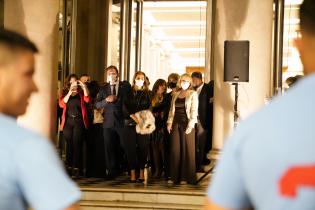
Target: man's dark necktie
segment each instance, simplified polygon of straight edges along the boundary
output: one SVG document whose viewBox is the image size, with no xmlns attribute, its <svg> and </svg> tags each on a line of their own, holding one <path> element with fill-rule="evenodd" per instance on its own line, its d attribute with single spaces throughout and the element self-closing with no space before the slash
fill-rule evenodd
<svg viewBox="0 0 315 210">
<path fill-rule="evenodd" d="M 112 95 L 115 95 L 116 97 L 116 85 L 112 85 Z"/>
</svg>

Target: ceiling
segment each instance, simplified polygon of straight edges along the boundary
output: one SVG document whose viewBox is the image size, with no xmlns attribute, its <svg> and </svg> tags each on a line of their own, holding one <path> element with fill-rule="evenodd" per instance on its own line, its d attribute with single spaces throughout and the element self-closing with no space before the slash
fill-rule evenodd
<svg viewBox="0 0 315 210">
<path fill-rule="evenodd" d="M 161 43 L 161 46 L 167 46 L 163 49 L 173 56 L 181 60 L 181 64 L 187 66 L 204 66 L 205 60 L 205 49 L 206 27 L 206 2 L 202 1 L 181 2 L 177 1 L 175 2 L 169 1 L 167 2 L 144 2 L 143 30 L 150 31 L 151 34 L 157 42 Z"/>
</svg>

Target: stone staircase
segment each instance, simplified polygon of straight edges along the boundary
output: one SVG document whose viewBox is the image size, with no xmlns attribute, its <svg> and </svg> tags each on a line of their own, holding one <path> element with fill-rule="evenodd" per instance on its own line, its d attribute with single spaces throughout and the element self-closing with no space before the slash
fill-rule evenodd
<svg viewBox="0 0 315 210">
<path fill-rule="evenodd" d="M 162 189 L 155 189 L 142 187 L 140 188 L 135 187 L 125 188 L 109 188 L 81 187 L 83 194 L 82 200 L 80 203 L 82 210 L 90 210 L 113 209 L 115 210 L 120 209 L 129 209 L 127 210 L 136 209 L 146 209 L 150 210 L 154 209 L 161 210 L 180 210 L 178 209 L 187 210 L 197 210 L 201 209 L 205 201 L 205 193 L 203 190 L 195 191 L 191 189 L 183 187 L 176 188 Z"/>
</svg>

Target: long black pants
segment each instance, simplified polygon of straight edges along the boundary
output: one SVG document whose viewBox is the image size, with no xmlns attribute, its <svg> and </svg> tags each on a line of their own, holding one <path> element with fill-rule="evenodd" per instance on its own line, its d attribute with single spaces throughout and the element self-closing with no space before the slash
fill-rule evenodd
<svg viewBox="0 0 315 210">
<path fill-rule="evenodd" d="M 87 171 L 87 177 L 91 177 L 104 178 L 106 174 L 105 168 L 104 166 L 106 165 L 105 161 L 105 157 L 103 131 L 103 126 L 102 122 L 97 124 L 90 124 L 87 140 L 86 139 L 87 145 L 87 159 L 86 163 Z"/>
<path fill-rule="evenodd" d="M 132 127 L 125 127 L 125 136 L 126 136 L 124 141 L 126 154 L 127 154 L 128 162 L 131 170 L 137 169 L 137 165 L 140 169 L 144 169 L 147 161 L 149 145 L 149 135 L 145 135 L 137 134 L 134 126 L 130 126 Z"/>
<path fill-rule="evenodd" d="M 164 141 L 165 143 L 164 132 L 164 128 L 161 128 L 154 131 L 151 136 L 151 146 L 153 162 L 154 162 L 155 175 L 159 176 L 159 174 L 160 176 L 163 170 L 164 172 L 166 168 L 165 165 L 165 148 Z"/>
<path fill-rule="evenodd" d="M 205 157 L 205 148 L 207 140 L 208 136 L 208 133 L 206 129 L 205 130 L 199 121 L 196 125 L 196 135 L 195 139 L 196 143 L 196 167 L 197 171 L 200 170 L 201 170 L 201 165 L 202 167 Z M 209 139 L 208 139 L 209 142 L 211 140 Z"/>
<path fill-rule="evenodd" d="M 195 155 L 195 131 L 193 128 L 190 134 L 185 134 L 186 127 L 178 124 L 174 124 L 170 136 L 170 173 L 171 179 L 174 183 L 178 183 L 181 181 L 186 181 L 190 184 L 196 184 L 196 178 Z"/>
<path fill-rule="evenodd" d="M 68 167 L 77 168 L 82 172 L 82 164 L 83 142 L 85 129 L 84 124 L 82 118 L 73 118 L 67 117 L 65 127 L 63 131 L 63 136 L 66 142 L 66 164 Z"/>
<path fill-rule="evenodd" d="M 126 149 L 125 142 L 124 127 L 114 127 L 112 128 L 103 128 L 103 133 L 105 153 L 106 171 L 108 175 L 114 175 L 112 176 L 118 175 L 122 158 L 122 155 L 120 149 L 120 145 L 125 151 Z"/>
</svg>

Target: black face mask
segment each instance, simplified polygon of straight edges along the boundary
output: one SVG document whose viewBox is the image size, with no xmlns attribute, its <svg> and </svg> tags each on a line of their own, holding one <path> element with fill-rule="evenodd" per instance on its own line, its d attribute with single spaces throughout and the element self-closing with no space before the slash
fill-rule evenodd
<svg viewBox="0 0 315 210">
<path fill-rule="evenodd" d="M 168 85 L 169 89 L 170 87 L 171 89 L 176 88 L 177 84 L 176 82 L 169 82 Z"/>
</svg>

